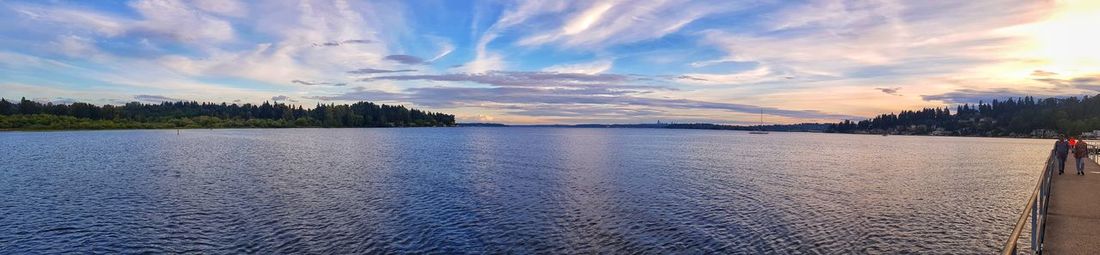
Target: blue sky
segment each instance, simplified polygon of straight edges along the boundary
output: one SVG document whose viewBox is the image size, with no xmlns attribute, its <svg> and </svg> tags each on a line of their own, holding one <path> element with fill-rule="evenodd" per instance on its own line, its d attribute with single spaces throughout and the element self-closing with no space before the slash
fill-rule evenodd
<svg viewBox="0 0 1100 255">
<path fill-rule="evenodd" d="M 662 121 L 751 124 L 763 108 L 768 122 L 785 123 L 857 119 L 906 109 L 945 106 L 1013 96 L 1093 95 L 1100 91 L 1099 4 L 1088 1 L 750 1 L 606 0 L 572 1 L 237 1 L 226 0 L 38 1 L 0 1 L 0 96 L 63 103 L 78 101 L 105 104 L 175 100 L 251 103 L 273 101 L 307 105 L 364 101 L 399 104 L 456 114 L 461 122 L 543 123 L 629 123 Z"/>
</svg>

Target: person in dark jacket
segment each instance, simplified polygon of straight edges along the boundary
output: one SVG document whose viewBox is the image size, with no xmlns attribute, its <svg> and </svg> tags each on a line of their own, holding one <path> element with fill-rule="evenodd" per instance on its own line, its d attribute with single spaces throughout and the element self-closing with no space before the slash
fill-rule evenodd
<svg viewBox="0 0 1100 255">
<path fill-rule="evenodd" d="M 1069 153 L 1070 147 L 1068 142 L 1063 135 L 1059 137 L 1054 146 L 1055 155 L 1058 162 L 1059 169 L 1058 174 L 1061 175 L 1064 173 L 1065 164 Z"/>
<path fill-rule="evenodd" d="M 1084 175 L 1084 164 L 1087 159 L 1088 155 L 1087 143 L 1082 140 L 1078 140 L 1074 146 L 1073 151 L 1076 159 L 1077 175 Z"/>
</svg>

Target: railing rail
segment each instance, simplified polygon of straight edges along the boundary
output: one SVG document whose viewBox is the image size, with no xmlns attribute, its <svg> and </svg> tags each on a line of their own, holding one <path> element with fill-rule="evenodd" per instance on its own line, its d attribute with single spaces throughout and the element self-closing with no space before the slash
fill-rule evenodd
<svg viewBox="0 0 1100 255">
<path fill-rule="evenodd" d="M 1052 176 L 1053 172 L 1058 165 L 1054 151 L 1052 150 L 1047 160 L 1043 170 L 1029 199 L 1020 215 L 1016 224 L 1009 238 L 1006 242 L 1002 251 L 1004 255 L 1010 255 L 1017 254 L 1018 242 L 1030 217 L 1031 229 L 1031 249 L 1033 254 L 1042 254 L 1044 237 L 1045 237 L 1045 225 L 1049 200 Z"/>
</svg>

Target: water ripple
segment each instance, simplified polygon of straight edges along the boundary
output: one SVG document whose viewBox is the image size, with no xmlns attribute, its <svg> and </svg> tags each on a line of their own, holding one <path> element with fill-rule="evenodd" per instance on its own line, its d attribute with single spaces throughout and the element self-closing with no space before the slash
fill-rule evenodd
<svg viewBox="0 0 1100 255">
<path fill-rule="evenodd" d="M 641 129 L 427 128 L 401 129 L 187 130 L 178 135 L 170 131 L 0 132 L 0 206 L 0 254 L 49 253 L 165 253 L 272 254 L 451 253 L 799 254 L 994 253 L 1011 226 L 1048 145 L 1047 140 L 899 137 L 774 133 L 764 137 L 735 132 Z"/>
</svg>

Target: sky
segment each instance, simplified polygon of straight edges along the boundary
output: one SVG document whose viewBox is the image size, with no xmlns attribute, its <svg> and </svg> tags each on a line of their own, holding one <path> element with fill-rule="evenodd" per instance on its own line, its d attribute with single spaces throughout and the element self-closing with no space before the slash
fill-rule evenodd
<svg viewBox="0 0 1100 255">
<path fill-rule="evenodd" d="M 238 103 L 277 102 L 307 106 L 371 101 L 455 114 L 459 122 L 490 122 L 515 124 L 697 122 L 732 124 L 757 124 L 762 111 L 766 123 L 832 122 L 846 119 L 859 120 L 883 113 L 1025 96 L 1048 97 L 1095 95 L 1100 91 L 1100 1 L 990 0 L 958 1 L 768 1 L 700 0 L 466 1 L 452 0 L 380 1 L 308 0 L 237 1 L 233 0 L 29 1 L 0 0 L 0 97 L 58 103 L 120 104 L 133 101 L 149 103 L 178 100 Z"/>
</svg>

